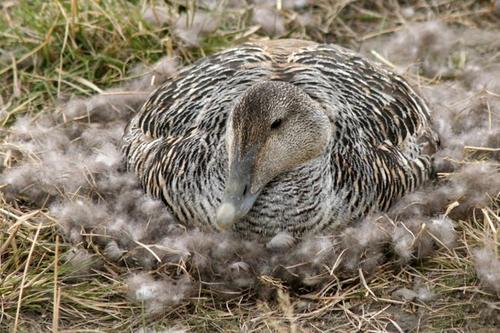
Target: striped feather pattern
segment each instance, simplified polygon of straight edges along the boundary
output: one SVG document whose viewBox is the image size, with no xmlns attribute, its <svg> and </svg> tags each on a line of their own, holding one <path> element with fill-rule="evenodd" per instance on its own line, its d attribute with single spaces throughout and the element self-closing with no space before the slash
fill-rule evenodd
<svg viewBox="0 0 500 333">
<path fill-rule="evenodd" d="M 136 173 L 147 193 L 162 200 L 179 220 L 187 225 L 205 228 L 215 225 L 216 210 L 221 201 L 227 170 L 227 156 L 225 144 L 226 121 L 236 101 L 249 87 L 258 82 L 269 80 L 286 81 L 299 87 L 321 105 L 331 120 L 333 128 L 332 137 L 326 154 L 290 172 L 280 175 L 265 187 L 247 216 L 233 227 L 244 234 L 255 233 L 271 236 L 280 231 L 287 231 L 296 235 L 330 229 L 357 219 L 373 210 L 387 210 L 395 200 L 428 180 L 431 174 L 431 157 L 422 152 L 424 145 L 435 146 L 437 140 L 429 125 L 429 110 L 423 101 L 402 78 L 364 59 L 355 53 L 337 46 L 292 40 L 246 44 L 205 58 L 184 69 L 156 90 L 126 128 L 123 149 L 128 168 Z"/>
</svg>

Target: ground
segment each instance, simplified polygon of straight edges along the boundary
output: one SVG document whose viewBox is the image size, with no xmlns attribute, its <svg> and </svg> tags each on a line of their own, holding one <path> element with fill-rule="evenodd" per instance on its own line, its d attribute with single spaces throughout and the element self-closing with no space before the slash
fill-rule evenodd
<svg viewBox="0 0 500 333">
<path fill-rule="evenodd" d="M 0 73 L 1 171 L 6 174 L 24 160 L 9 135 L 18 135 L 24 118 L 33 123 L 46 115 L 58 114 L 60 106 L 75 98 L 86 99 L 126 84 L 164 57 L 176 59 L 177 67 L 189 64 L 203 56 L 252 39 L 294 37 L 339 44 L 354 49 L 402 74 L 423 93 L 437 113 L 433 118 L 444 139 L 442 150 L 438 153 L 439 185 L 428 197 L 450 191 L 456 194 L 457 209 L 453 200 L 440 207 L 441 221 L 450 214 L 453 235 L 431 235 L 436 239 L 431 252 L 401 260 L 404 251 L 397 247 L 386 250 L 397 254 L 387 258 L 374 270 L 357 269 L 349 275 L 332 275 L 328 283 L 312 286 L 291 284 L 270 275 L 257 276 L 258 287 L 222 294 L 202 283 L 193 295 L 182 297 L 174 305 L 158 302 L 163 311 L 152 311 L 151 302 L 137 302 L 130 275 L 145 270 L 112 260 L 87 233 L 85 241 L 77 242 L 63 230 L 63 221 L 43 201 L 61 193 L 38 195 L 33 203 L 34 191 L 9 190 L 8 178 L 2 177 L 0 201 L 0 331 L 36 332 L 55 331 L 78 332 L 173 332 L 177 329 L 196 332 L 325 332 L 500 332 L 500 231 L 498 173 L 498 125 L 500 85 L 498 81 L 500 18 L 498 1 L 294 1 L 167 1 L 77 0 L 43 1 L 4 0 L 0 4 Z M 419 236 L 435 222 L 419 223 L 418 233 L 412 233 L 411 243 L 426 244 Z M 166 275 L 161 267 L 152 267 L 148 276 Z M 476 116 L 476 110 L 489 110 L 489 116 Z M 453 123 L 453 135 L 445 133 L 447 123 Z M 161 73 L 174 71 L 173 61 Z M 490 125 L 485 129 L 477 124 L 482 121 Z M 446 244 L 448 237 L 453 237 L 453 246 Z M 478 137 L 488 137 L 480 146 Z M 488 200 L 476 198 L 487 193 Z M 489 163 L 480 170 L 479 163 Z"/>
</svg>

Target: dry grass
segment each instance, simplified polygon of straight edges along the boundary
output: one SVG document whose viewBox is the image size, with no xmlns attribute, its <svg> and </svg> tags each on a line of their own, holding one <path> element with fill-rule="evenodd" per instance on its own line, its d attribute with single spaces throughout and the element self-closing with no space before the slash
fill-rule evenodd
<svg viewBox="0 0 500 333">
<path fill-rule="evenodd" d="M 497 198 L 492 198 L 489 208 L 477 209 L 466 219 L 458 221 L 459 245 L 452 249 L 443 248 L 429 258 L 400 267 L 392 263 L 385 264 L 372 276 L 360 275 L 346 280 L 333 279 L 321 290 L 296 290 L 268 276 L 260 276 L 260 283 L 270 290 L 269 295 L 255 295 L 253 291 L 246 291 L 222 298 L 209 288 L 199 290 L 198 295 L 159 317 L 147 316 L 141 304 L 134 304 L 127 299 L 125 280 L 130 270 L 107 260 L 98 246 L 90 242 L 86 245 L 92 254 L 90 268 L 73 267 L 68 259 L 76 250 L 58 235 L 58 223 L 42 209 L 33 210 L 20 198 L 15 202 L 0 201 L 0 331 L 132 332 L 145 327 L 162 328 L 176 326 L 194 331 L 359 332 L 406 332 L 410 330 L 421 332 L 445 331 L 454 332 L 497 332 L 500 328 L 500 302 L 495 292 L 483 287 L 474 270 L 473 248 L 492 243 L 497 255 L 500 250 L 500 206 Z M 251 7 L 227 10 L 217 30 L 200 38 L 199 46 L 189 47 L 173 31 L 172 24 L 168 22 L 160 26 L 143 22 L 141 13 L 152 1 L 93 0 L 87 1 L 5 1 L 0 4 L 0 121 L 6 130 L 20 114 L 35 117 L 75 95 L 91 95 L 126 80 L 130 69 L 138 63 L 150 64 L 166 53 L 174 55 L 186 64 L 204 55 L 248 39 L 261 37 L 262 33 L 249 18 Z M 303 9 L 281 9 L 288 36 L 338 43 L 356 49 L 364 42 L 397 31 L 408 21 L 425 21 L 431 18 L 454 24 L 499 30 L 492 1 L 410 1 L 416 13 L 408 19 L 404 14 L 406 6 L 403 1 L 337 1 L 319 0 L 314 7 Z M 167 7 L 174 15 L 200 10 L 195 1 L 171 1 Z M 297 23 L 296 17 L 306 10 L 316 20 L 309 27 Z M 10 151 L 2 149 L 3 167 L 10 167 Z M 438 83 L 440 78 L 415 77 L 415 82 Z M 480 148 L 468 147 L 471 156 L 482 156 Z"/>
</svg>

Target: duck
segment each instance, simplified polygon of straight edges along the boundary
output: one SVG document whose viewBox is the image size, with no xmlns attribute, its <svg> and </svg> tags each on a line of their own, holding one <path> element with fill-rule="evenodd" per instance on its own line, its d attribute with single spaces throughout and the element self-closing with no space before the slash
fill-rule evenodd
<svg viewBox="0 0 500 333">
<path fill-rule="evenodd" d="M 399 75 L 351 50 L 332 44 L 323 44 L 304 40 L 285 39 L 248 42 L 201 59 L 182 69 L 155 90 L 125 128 L 122 149 L 127 169 L 134 173 L 147 194 L 162 201 L 179 223 L 203 230 L 229 230 L 245 235 L 253 235 L 266 239 L 282 233 L 298 237 L 308 234 L 330 234 L 374 212 L 385 212 L 402 196 L 417 189 L 433 177 L 432 156 L 439 141 L 430 121 L 430 110 L 421 96 Z"/>
</svg>

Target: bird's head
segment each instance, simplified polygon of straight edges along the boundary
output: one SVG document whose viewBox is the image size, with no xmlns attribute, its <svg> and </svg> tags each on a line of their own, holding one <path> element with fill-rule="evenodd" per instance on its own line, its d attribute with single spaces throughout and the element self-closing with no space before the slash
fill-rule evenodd
<svg viewBox="0 0 500 333">
<path fill-rule="evenodd" d="M 301 89 L 289 83 L 277 81 L 266 81 L 251 86 L 236 103 L 228 119 L 226 137 L 229 166 L 223 199 L 217 211 L 217 224 L 222 229 L 228 228 L 239 219 L 243 217 L 249 212 L 258 196 L 266 184 L 281 174 L 294 169 L 312 160 L 324 153 L 328 145 L 331 134 L 331 125 L 329 120 L 318 103 L 314 101 Z"/>
</svg>

